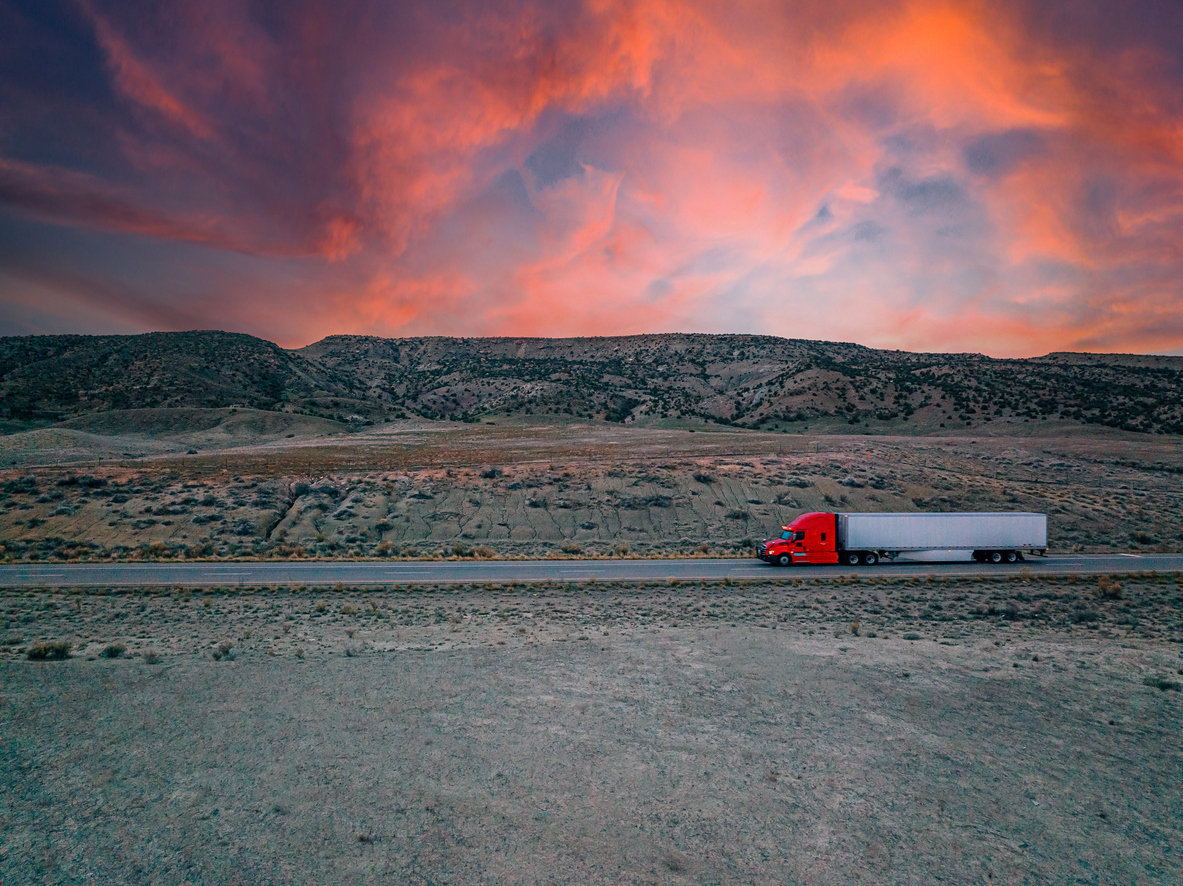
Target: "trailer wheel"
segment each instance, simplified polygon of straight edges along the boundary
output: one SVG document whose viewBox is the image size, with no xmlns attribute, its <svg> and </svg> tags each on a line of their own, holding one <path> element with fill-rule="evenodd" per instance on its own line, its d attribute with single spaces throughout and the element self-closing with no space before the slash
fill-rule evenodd
<svg viewBox="0 0 1183 886">
<path fill-rule="evenodd" d="M 859 565 L 862 559 L 859 552 L 848 552 L 845 557 L 846 563 L 852 566 Z"/>
<path fill-rule="evenodd" d="M 989 562 L 994 563 L 1001 563 L 1003 559 L 1002 553 L 998 551 L 992 551 L 987 554 L 987 558 Z"/>
<path fill-rule="evenodd" d="M 790 565 L 792 561 L 790 555 L 786 554 L 781 554 L 776 558 L 775 563 L 782 567 L 786 567 Z"/>
<path fill-rule="evenodd" d="M 1007 563 L 1013 563 L 1018 560 L 1018 556 L 1017 552 L 1013 551 L 1007 551 L 1004 556 Z"/>
<path fill-rule="evenodd" d="M 864 561 L 866 565 L 871 566 L 876 564 L 879 560 L 878 555 L 874 552 L 869 552 L 864 555 Z"/>
</svg>

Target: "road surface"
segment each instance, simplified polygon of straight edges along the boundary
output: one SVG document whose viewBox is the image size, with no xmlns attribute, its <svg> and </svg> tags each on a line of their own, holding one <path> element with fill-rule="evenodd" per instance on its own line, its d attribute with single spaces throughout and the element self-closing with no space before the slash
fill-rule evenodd
<svg viewBox="0 0 1183 886">
<path fill-rule="evenodd" d="M 734 580 L 801 578 L 821 578 L 852 574 L 899 577 L 994 575 L 1016 574 L 1025 567 L 1038 574 L 1100 574 L 1183 571 L 1183 554 L 1146 554 L 1071 554 L 1036 557 L 1014 564 L 943 563 L 901 562 L 871 566 L 822 566 L 775 568 L 755 559 L 476 561 L 324 561 L 103 563 L 87 564 L 25 564 L 0 566 L 0 588 L 30 587 L 251 585 L 398 584 L 501 582 L 663 581 Z"/>
</svg>

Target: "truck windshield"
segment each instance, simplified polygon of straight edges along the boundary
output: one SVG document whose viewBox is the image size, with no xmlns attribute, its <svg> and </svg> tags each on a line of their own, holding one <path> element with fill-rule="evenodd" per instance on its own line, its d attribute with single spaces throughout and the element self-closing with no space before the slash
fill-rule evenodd
<svg viewBox="0 0 1183 886">
<path fill-rule="evenodd" d="M 785 530 L 780 537 L 783 540 L 792 540 L 793 535 L 794 534 L 790 531 Z"/>
<path fill-rule="evenodd" d="M 796 532 L 785 530 L 780 537 L 783 540 L 795 540 L 799 541 L 804 540 L 805 535 L 804 531 L 796 531 Z"/>
</svg>

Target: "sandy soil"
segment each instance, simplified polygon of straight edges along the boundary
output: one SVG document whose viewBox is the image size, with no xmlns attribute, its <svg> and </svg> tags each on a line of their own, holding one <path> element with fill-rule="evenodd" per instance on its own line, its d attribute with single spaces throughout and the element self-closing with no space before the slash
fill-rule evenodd
<svg viewBox="0 0 1183 886">
<path fill-rule="evenodd" d="M 24 883 L 1129 883 L 1174 884 L 1183 880 L 1182 601 L 1179 576 L 1119 577 L 1120 591 L 1098 580 L 998 578 L 965 581 L 780 579 L 762 584 L 541 585 L 357 589 L 281 588 L 138 592 L 4 592 L 0 703 L 0 882 Z M 50 639 L 72 644 L 69 661 L 28 662 L 27 649 Z M 126 648 L 117 659 L 101 654 L 116 643 Z"/>
</svg>

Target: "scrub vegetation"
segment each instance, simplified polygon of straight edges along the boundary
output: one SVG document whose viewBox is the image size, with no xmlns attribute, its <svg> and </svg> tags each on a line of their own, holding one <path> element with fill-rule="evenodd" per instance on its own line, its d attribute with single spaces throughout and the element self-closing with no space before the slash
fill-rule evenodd
<svg viewBox="0 0 1183 886">
<path fill-rule="evenodd" d="M 5 883 L 111 881 L 134 869 L 137 882 L 320 882 L 374 878 L 410 882 L 1127 882 L 1180 882 L 1181 748 L 1183 577 L 1172 573 L 1093 577 L 1012 575 L 930 580 L 775 573 L 767 581 L 489 584 L 333 587 L 67 588 L 0 592 L 7 641 L 0 647 L 1 767 L 7 810 L 0 824 L 0 877 Z M 46 647 L 66 650 L 69 661 L 31 661 Z M 62 725 L 102 722 L 102 742 L 91 731 Z"/>
<path fill-rule="evenodd" d="M 238 407 L 274 412 L 288 419 L 259 419 L 259 432 L 287 433 L 328 421 L 353 429 L 410 417 L 469 422 L 535 415 L 657 426 L 721 425 L 789 432 L 858 430 L 908 434 L 1037 424 L 1101 426 L 1157 434 L 1183 434 L 1183 358 L 1128 355 L 1053 354 L 1033 359 L 994 359 L 975 354 L 924 354 L 876 350 L 852 344 L 783 339 L 765 336 L 676 334 L 567 339 L 509 338 L 440 338 L 390 339 L 336 335 L 295 351 L 250 336 L 218 332 L 186 332 L 125 336 L 48 336 L 0 338 L 0 418 L 12 428 L 103 429 L 100 414 L 130 410 L 187 409 L 190 422 L 216 424 L 220 417 L 192 411 Z"/>
<path fill-rule="evenodd" d="M 209 454 L 65 468 L 38 467 L 0 473 L 0 560 L 41 560 L 267 558 L 458 558 L 656 556 L 751 556 L 753 545 L 801 513 L 812 510 L 885 511 L 1025 510 L 1047 513 L 1052 551 L 1172 551 L 1183 546 L 1177 443 L 1156 438 L 1139 441 L 1084 435 L 1067 438 L 903 438 L 799 437 L 728 431 L 711 434 L 637 428 L 608 433 L 603 426 L 574 430 L 525 424 L 506 428 L 469 427 L 444 433 L 424 426 L 392 434 L 353 435 L 314 447 L 255 445 Z M 386 460 L 408 466 L 383 470 L 350 469 L 350 465 Z"/>
</svg>

